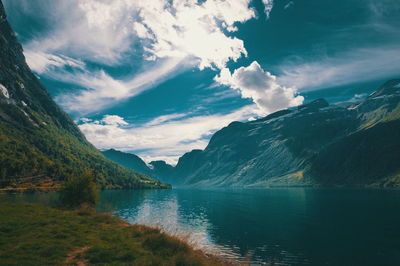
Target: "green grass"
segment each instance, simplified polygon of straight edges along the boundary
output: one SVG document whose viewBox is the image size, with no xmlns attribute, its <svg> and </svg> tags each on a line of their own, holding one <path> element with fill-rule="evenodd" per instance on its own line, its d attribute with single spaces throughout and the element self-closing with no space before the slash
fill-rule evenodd
<svg viewBox="0 0 400 266">
<path fill-rule="evenodd" d="M 0 203 L 0 265 L 83 265 L 87 264 L 106 265 L 228 265 L 217 258 L 206 256 L 201 251 L 196 251 L 179 239 L 162 233 L 158 230 L 139 225 L 130 225 L 118 219 L 105 214 L 90 213 L 86 211 L 71 211 L 58 209 L 36 204 L 20 203 Z"/>
</svg>

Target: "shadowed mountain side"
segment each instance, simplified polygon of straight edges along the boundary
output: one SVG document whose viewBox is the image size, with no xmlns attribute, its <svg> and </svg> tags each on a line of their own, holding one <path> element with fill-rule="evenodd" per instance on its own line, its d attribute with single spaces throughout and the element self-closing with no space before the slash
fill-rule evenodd
<svg viewBox="0 0 400 266">
<path fill-rule="evenodd" d="M 86 170 L 92 170 L 95 175 L 97 183 L 103 188 L 128 188 L 161 187 L 160 183 L 145 176 L 124 168 L 108 160 L 93 146 L 89 143 L 68 115 L 59 108 L 25 62 L 22 47 L 17 40 L 15 35 L 6 19 L 4 8 L 0 0 L 0 188 L 20 184 L 35 178 L 34 182 L 38 185 L 44 180 L 52 180 L 52 182 L 61 182 L 70 176 L 79 174 Z"/>
<path fill-rule="evenodd" d="M 133 154 L 124 152 L 113 149 L 109 149 L 101 152 L 107 158 L 115 162 L 124 167 L 132 170 L 136 172 L 150 176 L 153 178 L 161 180 L 163 182 L 170 183 L 172 176 L 174 172 L 174 167 L 168 164 L 164 161 L 151 161 L 148 166 L 139 156 Z"/>
<path fill-rule="evenodd" d="M 391 80 L 382 85 L 378 90 L 363 101 L 355 104 L 346 104 L 330 105 L 323 99 L 319 99 L 292 110 L 282 110 L 255 121 L 243 123 L 234 122 L 214 134 L 205 150 L 194 150 L 185 154 L 180 158 L 176 167 L 168 166 L 167 171 L 157 169 L 157 176 L 162 180 L 179 186 L 210 187 L 232 187 L 299 186 L 363 186 L 367 185 L 400 186 L 400 180 L 400 104 L 400 80 Z"/>
<path fill-rule="evenodd" d="M 151 170 L 141 158 L 133 154 L 121 152 L 114 149 L 109 149 L 111 150 L 102 151 L 101 153 L 107 158 L 119 164 L 124 167 L 135 171 L 142 174 L 149 175 L 151 174 Z"/>
</svg>

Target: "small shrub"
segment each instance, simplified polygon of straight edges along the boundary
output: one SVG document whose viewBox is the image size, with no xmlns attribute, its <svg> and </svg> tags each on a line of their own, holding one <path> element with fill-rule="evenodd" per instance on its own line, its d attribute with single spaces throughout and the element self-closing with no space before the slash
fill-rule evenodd
<svg viewBox="0 0 400 266">
<path fill-rule="evenodd" d="M 94 181 L 93 174 L 87 171 L 82 174 L 83 175 L 70 177 L 60 190 L 60 201 L 63 206 L 74 208 L 79 207 L 82 205 L 88 205 L 91 207 L 95 207 L 98 201 L 98 190 L 97 186 Z"/>
</svg>

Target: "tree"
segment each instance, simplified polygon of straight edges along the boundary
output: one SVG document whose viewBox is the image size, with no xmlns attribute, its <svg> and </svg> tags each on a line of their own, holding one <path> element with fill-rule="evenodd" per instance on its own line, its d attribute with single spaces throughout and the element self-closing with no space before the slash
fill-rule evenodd
<svg viewBox="0 0 400 266">
<path fill-rule="evenodd" d="M 94 181 L 93 173 L 86 170 L 82 175 L 78 176 L 73 176 L 69 178 L 63 186 L 60 191 L 60 200 L 62 205 L 73 208 L 78 207 L 84 204 L 88 204 L 92 207 L 95 207 L 98 201 L 99 195 L 97 186 Z"/>
</svg>

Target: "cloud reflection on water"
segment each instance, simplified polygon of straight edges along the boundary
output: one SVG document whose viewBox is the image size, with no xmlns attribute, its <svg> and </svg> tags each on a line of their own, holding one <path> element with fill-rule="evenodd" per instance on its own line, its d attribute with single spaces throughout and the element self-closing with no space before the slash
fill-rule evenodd
<svg viewBox="0 0 400 266">
<path fill-rule="evenodd" d="M 213 240 L 210 231 L 212 225 L 207 217 L 206 210 L 200 211 L 197 210 L 189 213 L 182 211 L 176 194 L 170 193 L 166 193 L 160 197 L 158 191 L 154 193 L 143 193 L 143 197 L 138 205 L 136 200 L 128 206 L 118 210 L 115 214 L 132 224 L 141 224 L 153 227 L 159 228 L 164 232 L 170 235 L 176 236 L 183 239 L 196 249 L 200 249 L 209 254 L 218 255 L 235 260 L 240 260 L 240 255 L 230 247 L 218 245 Z"/>
</svg>

